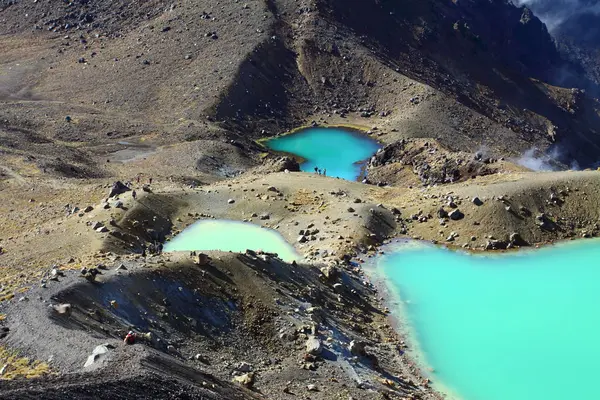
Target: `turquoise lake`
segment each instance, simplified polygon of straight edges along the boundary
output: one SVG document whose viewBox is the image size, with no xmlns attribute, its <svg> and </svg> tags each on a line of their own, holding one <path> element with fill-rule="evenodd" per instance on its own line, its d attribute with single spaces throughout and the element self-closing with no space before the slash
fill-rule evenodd
<svg viewBox="0 0 600 400">
<path fill-rule="evenodd" d="M 272 139 L 265 142 L 268 147 L 274 150 L 302 157 L 304 161 L 301 165 L 301 171 L 314 172 L 315 167 L 326 171 L 327 176 L 337 177 L 349 180 L 357 180 L 361 175 L 361 170 L 365 161 L 371 157 L 381 147 L 379 143 L 364 135 L 352 130 L 337 128 L 309 128 L 297 132 Z"/>
<path fill-rule="evenodd" d="M 196 222 L 188 227 L 170 241 L 165 244 L 164 251 L 168 252 L 179 251 L 209 251 L 214 250 L 244 253 L 246 249 L 277 253 L 282 260 L 289 262 L 301 259 L 294 249 L 277 231 L 261 227 L 255 224 L 224 220 L 202 220 Z"/>
<path fill-rule="evenodd" d="M 391 308 L 409 335 L 415 354 L 426 370 L 433 367 L 431 378 L 437 386 L 454 398 L 469 400 L 535 400 L 600 399 L 600 386 L 596 382 L 600 355 L 600 241 L 586 240 L 556 245 L 540 249 L 493 255 L 472 255 L 414 242 L 389 245 L 385 254 L 375 261 L 373 273 L 387 285 L 394 303 Z"/>
</svg>

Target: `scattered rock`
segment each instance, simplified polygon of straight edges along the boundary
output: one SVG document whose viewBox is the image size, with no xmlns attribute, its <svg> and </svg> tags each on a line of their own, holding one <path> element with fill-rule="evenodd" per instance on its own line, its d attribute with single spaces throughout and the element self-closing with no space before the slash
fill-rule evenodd
<svg viewBox="0 0 600 400">
<path fill-rule="evenodd" d="M 254 373 L 250 372 L 239 376 L 234 377 L 233 380 L 234 383 L 237 383 L 247 388 L 251 388 L 253 386 L 254 382 Z"/>
<path fill-rule="evenodd" d="M 351 213 L 354 213 L 355 211 L 355 209 L 351 207 L 348 207 L 347 211 Z"/>
<path fill-rule="evenodd" d="M 328 280 L 332 280 L 337 278 L 339 274 L 339 272 L 337 268 L 331 265 L 329 265 L 321 268 L 321 272 L 326 279 Z"/>
<path fill-rule="evenodd" d="M 210 259 L 208 255 L 204 253 L 200 253 L 195 256 L 194 262 L 196 265 L 203 266 L 208 265 Z"/>
<path fill-rule="evenodd" d="M 352 340 L 354 341 L 351 341 L 348 348 L 350 352 L 354 355 L 359 356 L 364 356 L 366 353 L 365 348 L 366 344 L 364 342 L 358 341 Z"/>
<path fill-rule="evenodd" d="M 209 360 L 201 354 L 199 353 L 194 356 L 194 358 L 195 360 L 203 363 L 203 364 L 209 364 Z"/>
<path fill-rule="evenodd" d="M 507 249 L 508 245 L 510 244 L 505 241 L 491 239 L 486 242 L 485 249 L 488 250 L 502 250 Z"/>
<path fill-rule="evenodd" d="M 305 346 L 306 346 L 306 353 L 310 354 L 315 356 L 321 354 L 323 350 L 321 340 L 313 336 L 308 339 Z"/>
<path fill-rule="evenodd" d="M 235 202 L 235 200 L 233 199 L 229 199 L 228 202 L 228 204 L 234 204 Z"/>
<path fill-rule="evenodd" d="M 449 213 L 448 212 L 448 217 L 453 220 L 459 220 L 463 218 L 464 218 L 464 214 L 457 208 L 458 209 L 455 209 Z"/>
<path fill-rule="evenodd" d="M 528 242 L 523 239 L 519 233 L 515 232 L 514 232 L 510 234 L 509 239 L 510 244 L 511 244 L 515 246 L 528 246 Z"/>
<path fill-rule="evenodd" d="M 479 206 L 483 205 L 483 203 L 478 197 L 474 197 L 472 200 L 472 203 L 477 206 Z"/>
<path fill-rule="evenodd" d="M 65 303 L 66 304 L 62 304 L 54 305 L 53 308 L 58 314 L 65 315 L 70 315 L 72 311 L 72 307 L 71 304 Z"/>
<path fill-rule="evenodd" d="M 107 354 L 110 350 L 115 347 L 109 344 L 108 344 L 104 344 L 95 347 L 91 355 L 87 359 L 84 365 L 84 368 L 88 368 L 95 364 L 97 364 L 105 359 Z"/>
<path fill-rule="evenodd" d="M 252 365 L 246 362 L 241 362 L 236 366 L 235 370 L 240 372 L 247 373 L 252 371 L 253 369 Z"/>
</svg>

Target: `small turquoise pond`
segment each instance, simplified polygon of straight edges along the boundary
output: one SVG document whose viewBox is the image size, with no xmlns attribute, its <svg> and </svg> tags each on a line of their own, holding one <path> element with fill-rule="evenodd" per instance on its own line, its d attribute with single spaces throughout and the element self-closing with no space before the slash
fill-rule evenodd
<svg viewBox="0 0 600 400">
<path fill-rule="evenodd" d="M 497 255 L 470 255 L 419 243 L 394 244 L 386 249 L 390 253 L 377 259 L 374 273 L 384 280 L 396 301 L 392 311 L 406 324 L 418 357 L 425 367 L 433 368 L 431 379 L 454 398 L 469 400 L 539 400 L 600 399 L 600 386 L 597 381 L 600 359 L 600 241 L 587 240 L 562 244 L 541 249 Z"/>
<path fill-rule="evenodd" d="M 249 249 L 256 251 L 260 250 L 271 253 L 277 253 L 282 260 L 289 262 L 301 259 L 294 249 L 278 232 L 249 223 L 224 220 L 202 220 L 196 222 L 188 227 L 170 241 L 165 244 L 164 251 L 168 252 L 179 251 L 209 251 L 214 250 L 238 252 L 242 253 Z"/>
<path fill-rule="evenodd" d="M 360 176 L 366 160 L 370 158 L 381 146 L 374 140 L 353 130 L 337 128 L 309 128 L 297 132 L 272 139 L 265 142 L 268 147 L 274 150 L 302 157 L 304 161 L 301 165 L 301 171 L 314 172 L 315 166 L 325 172 L 327 176 L 337 177 L 349 180 L 357 180 Z"/>
</svg>

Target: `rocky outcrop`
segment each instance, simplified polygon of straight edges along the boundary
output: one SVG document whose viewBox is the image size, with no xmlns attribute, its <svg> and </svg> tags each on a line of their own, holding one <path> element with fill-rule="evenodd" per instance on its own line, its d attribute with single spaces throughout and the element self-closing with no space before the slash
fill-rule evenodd
<svg viewBox="0 0 600 400">
<path fill-rule="evenodd" d="M 115 181 L 112 185 L 109 191 L 108 196 L 110 198 L 114 197 L 131 190 L 131 189 L 120 181 Z"/>
</svg>

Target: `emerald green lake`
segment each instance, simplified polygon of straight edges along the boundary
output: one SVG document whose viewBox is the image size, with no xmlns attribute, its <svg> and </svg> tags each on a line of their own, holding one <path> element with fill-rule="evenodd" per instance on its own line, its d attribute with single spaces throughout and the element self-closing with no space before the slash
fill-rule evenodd
<svg viewBox="0 0 600 400">
<path fill-rule="evenodd" d="M 334 128 L 309 128 L 294 133 L 269 140 L 264 143 L 271 149 L 301 157 L 305 160 L 300 166 L 302 171 L 313 172 L 315 167 L 325 171 L 327 176 L 337 177 L 349 180 L 357 180 L 360 176 L 366 160 L 370 158 L 381 146 L 374 140 L 353 130 Z"/>
<path fill-rule="evenodd" d="M 389 245 L 385 254 L 376 260 L 373 271 L 387 286 L 394 301 L 391 308 L 407 330 L 417 357 L 425 368 L 434 368 L 431 377 L 435 384 L 454 397 L 467 400 L 539 400 L 600 399 L 600 386 L 596 382 L 600 357 L 600 241 L 586 240 L 567 243 L 535 250 L 493 255 L 472 255 L 414 242 Z"/>
<path fill-rule="evenodd" d="M 293 248 L 278 232 L 249 223 L 224 220 L 202 220 L 194 223 L 184 230 L 170 241 L 165 244 L 164 251 L 168 252 L 179 251 L 209 251 L 213 250 L 239 252 L 243 253 L 248 249 L 256 251 L 260 250 L 271 253 L 277 253 L 282 260 L 290 262 L 300 258 Z"/>
</svg>

